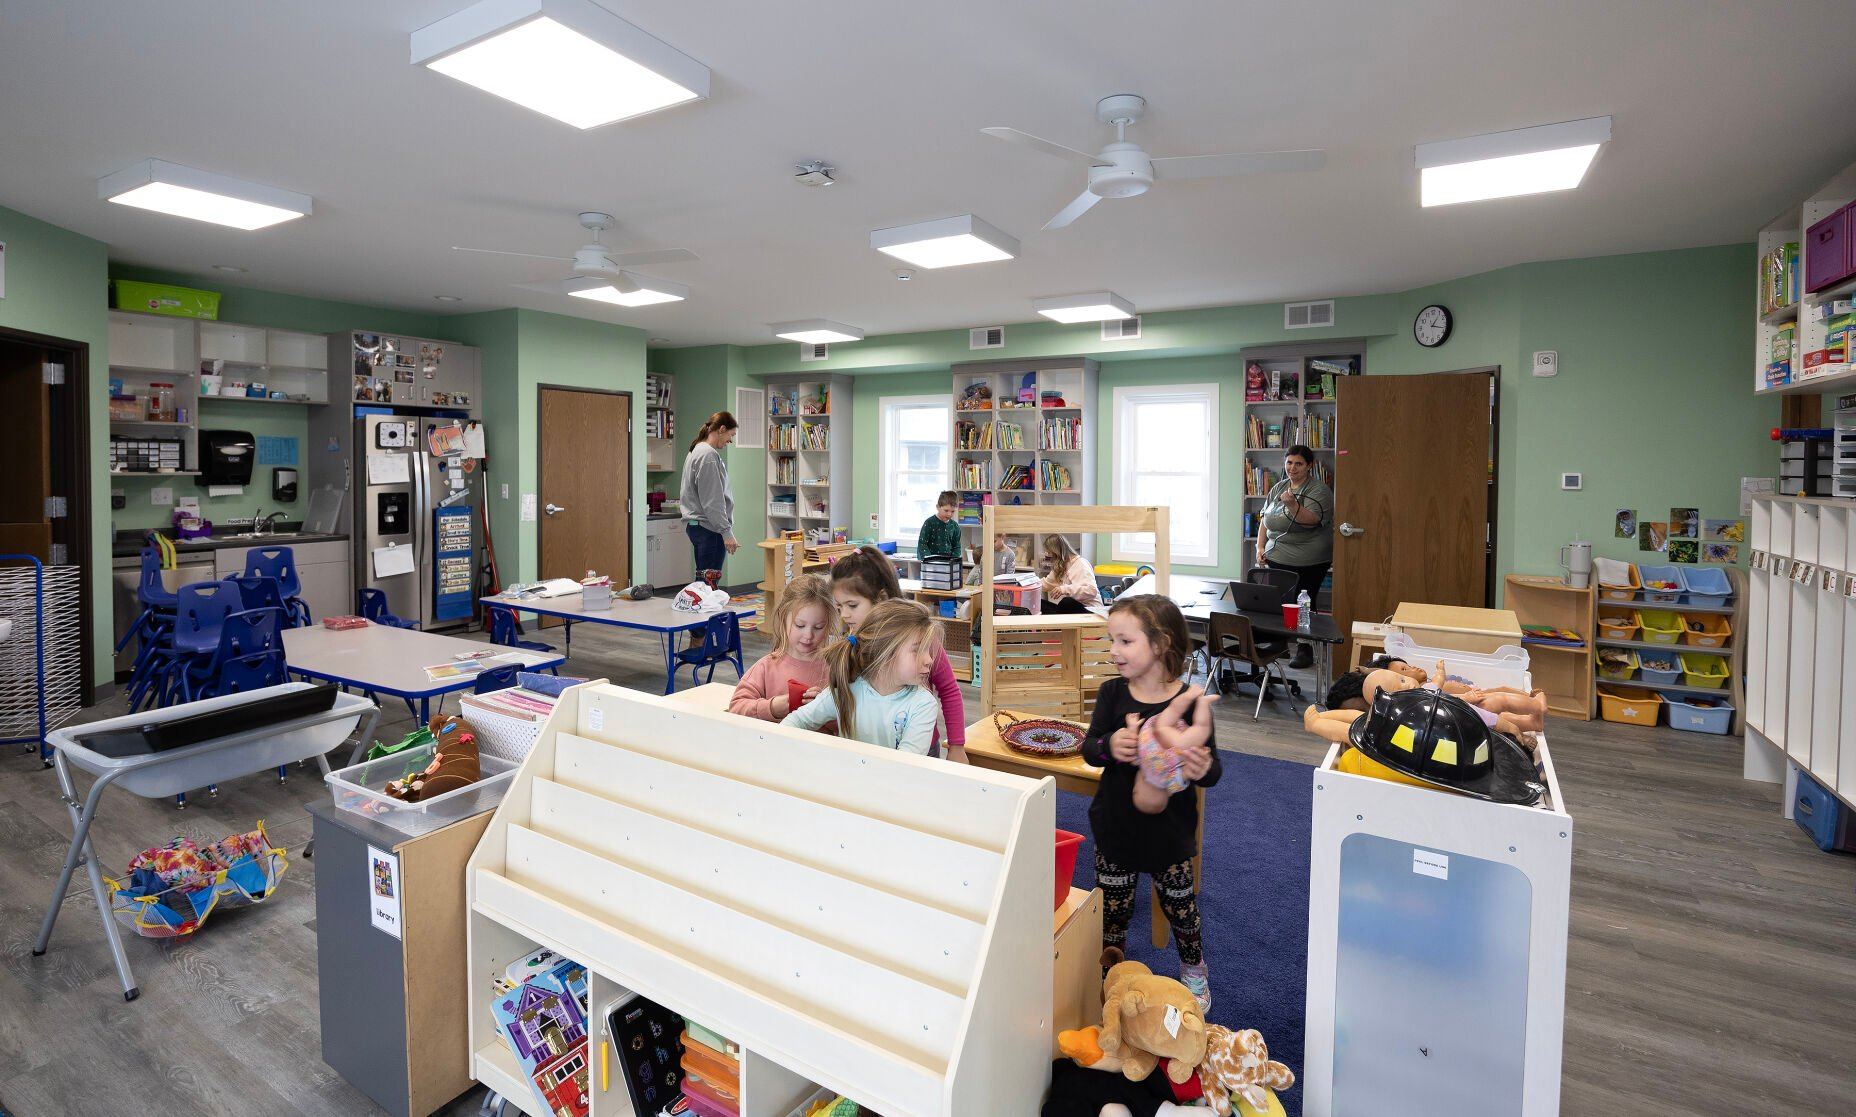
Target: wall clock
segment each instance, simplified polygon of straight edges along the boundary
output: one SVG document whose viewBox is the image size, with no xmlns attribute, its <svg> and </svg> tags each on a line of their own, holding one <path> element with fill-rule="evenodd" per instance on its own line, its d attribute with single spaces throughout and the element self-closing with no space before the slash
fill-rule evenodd
<svg viewBox="0 0 1856 1117">
<path fill-rule="evenodd" d="M 1432 348 L 1440 346 L 1448 340 L 1453 327 L 1453 318 L 1448 308 L 1440 304 L 1431 304 L 1419 311 L 1414 320 L 1413 331 L 1414 338 L 1421 346 Z"/>
</svg>

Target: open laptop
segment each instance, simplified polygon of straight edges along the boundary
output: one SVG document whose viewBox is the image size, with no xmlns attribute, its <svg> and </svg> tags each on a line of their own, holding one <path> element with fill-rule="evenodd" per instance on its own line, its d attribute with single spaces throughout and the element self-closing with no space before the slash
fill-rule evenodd
<svg viewBox="0 0 1856 1117">
<path fill-rule="evenodd" d="M 1229 582 L 1226 595 L 1237 610 L 1246 612 L 1275 613 L 1285 601 L 1284 591 L 1277 586 L 1234 580 Z"/>
</svg>

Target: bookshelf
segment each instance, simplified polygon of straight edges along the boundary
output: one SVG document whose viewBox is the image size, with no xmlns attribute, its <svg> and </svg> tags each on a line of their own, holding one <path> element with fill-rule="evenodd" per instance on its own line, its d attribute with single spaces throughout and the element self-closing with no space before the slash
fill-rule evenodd
<svg viewBox="0 0 1856 1117">
<path fill-rule="evenodd" d="M 827 532 L 851 529 L 851 379 L 843 375 L 773 378 L 765 384 L 768 413 L 766 435 L 767 535 L 774 538 L 786 531 Z"/>
<path fill-rule="evenodd" d="M 1580 588 L 1568 586 L 1560 576 L 1506 574 L 1503 601 L 1523 625 L 1546 625 L 1577 632 L 1585 641 L 1579 648 L 1537 643 L 1523 637 L 1535 685 L 1547 693 L 1548 711 L 1554 715 L 1588 721 L 1592 719 L 1596 702 L 1594 681 L 1595 591 L 1591 586 Z"/>
<path fill-rule="evenodd" d="M 953 366 L 952 487 L 961 495 L 958 519 L 968 548 L 979 546 L 982 511 L 987 504 L 1007 506 L 1080 506 L 1095 503 L 1096 440 L 1100 435 L 1097 404 L 1097 362 L 1085 358 L 1063 358 L 1028 362 L 979 362 Z M 1020 540 L 1019 563 L 1023 568 L 1034 568 L 1043 543 L 1042 533 Z M 1093 539 L 1080 538 L 1080 552 L 1093 562 Z"/>
<path fill-rule="evenodd" d="M 645 435 L 647 472 L 670 472 L 677 469 L 674 383 L 671 377 L 648 373 L 646 378 L 644 431 Z"/>
<path fill-rule="evenodd" d="M 1255 566 L 1256 525 L 1269 490 L 1284 477 L 1283 456 L 1288 447 L 1301 442 L 1315 451 L 1315 467 L 1325 484 L 1333 489 L 1338 410 L 1332 379 L 1339 375 L 1359 375 L 1363 370 L 1363 349 L 1356 345 L 1328 343 L 1315 348 L 1307 345 L 1262 348 L 1240 352 L 1240 381 L 1244 387 L 1243 482 L 1243 558 L 1245 577 Z M 1328 610 L 1332 590 L 1325 584 L 1316 601 L 1317 609 Z"/>
</svg>

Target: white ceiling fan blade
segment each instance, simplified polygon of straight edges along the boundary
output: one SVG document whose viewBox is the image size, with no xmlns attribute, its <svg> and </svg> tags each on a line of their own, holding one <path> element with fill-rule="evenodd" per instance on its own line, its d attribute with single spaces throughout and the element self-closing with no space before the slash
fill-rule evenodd
<svg viewBox="0 0 1856 1117">
<path fill-rule="evenodd" d="M 1085 213 L 1101 200 L 1099 196 L 1086 190 L 1073 200 L 1043 226 L 1043 230 L 1059 229 L 1067 226 Z"/>
<path fill-rule="evenodd" d="M 608 253 L 607 258 L 620 267 L 696 261 L 700 258 L 694 253 L 685 249 L 669 249 L 667 250 L 641 251 L 625 253 Z"/>
<path fill-rule="evenodd" d="M 557 255 L 549 255 L 478 248 L 462 246 L 452 246 L 452 250 L 477 253 L 507 255 L 561 261 L 566 261 L 572 259 L 569 257 L 561 257 Z"/>
<path fill-rule="evenodd" d="M 995 126 L 980 129 L 984 134 L 1067 161 L 1078 161 L 1091 166 L 1106 165 L 1097 156 L 1029 134 L 1014 128 Z"/>
<path fill-rule="evenodd" d="M 1302 172 L 1319 170 L 1325 163 L 1325 150 L 1311 149 L 1182 157 L 1164 157 L 1151 159 L 1155 179 L 1171 180 L 1205 178 L 1276 172 Z"/>
</svg>

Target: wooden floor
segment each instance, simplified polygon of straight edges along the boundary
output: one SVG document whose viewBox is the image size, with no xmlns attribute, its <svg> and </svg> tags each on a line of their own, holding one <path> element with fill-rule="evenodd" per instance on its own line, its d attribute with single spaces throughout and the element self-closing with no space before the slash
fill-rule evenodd
<svg viewBox="0 0 1856 1117">
<path fill-rule="evenodd" d="M 1856 1105 L 1856 857 L 1823 855 L 1777 813 L 1777 789 L 1741 781 L 1738 740 L 1556 720 L 1551 729 L 1564 792 L 1577 823 L 1568 981 L 1563 1113 L 1580 1117 L 1673 1117 L 1743 1108 L 1757 1114 L 1848 1114 Z M 17 1117 L 115 1117 L 127 1113 L 282 1117 L 379 1112 L 320 1061 L 312 862 L 295 856 L 274 900 L 219 919 L 194 939 L 169 947 L 131 938 L 126 944 L 143 996 L 123 1003 L 88 890 L 72 889 L 47 957 L 29 951 L 70 833 L 52 775 L 27 754 L 0 755 L 0 1107 Z M 137 850 L 179 834 L 204 842 L 264 819 L 276 839 L 297 853 L 311 832 L 302 803 L 324 793 L 313 767 L 280 786 L 272 776 L 250 776 L 178 812 L 169 805 L 111 792 L 96 835 L 105 864 L 119 869 Z M 1220 705 L 1218 743 L 1227 748 L 1314 764 L 1325 747 L 1304 733 L 1285 701 L 1251 722 L 1248 700 Z M 573 670 L 652 691 L 661 689 L 661 660 L 645 638 L 583 624 L 575 637 Z M 402 706 L 386 708 L 379 737 L 396 741 L 411 725 Z M 474 1095 L 445 1111 L 454 1117 L 477 1112 Z M 87 715 L 120 713 L 119 699 Z M 766 643 L 748 633 L 750 658 Z"/>
</svg>

